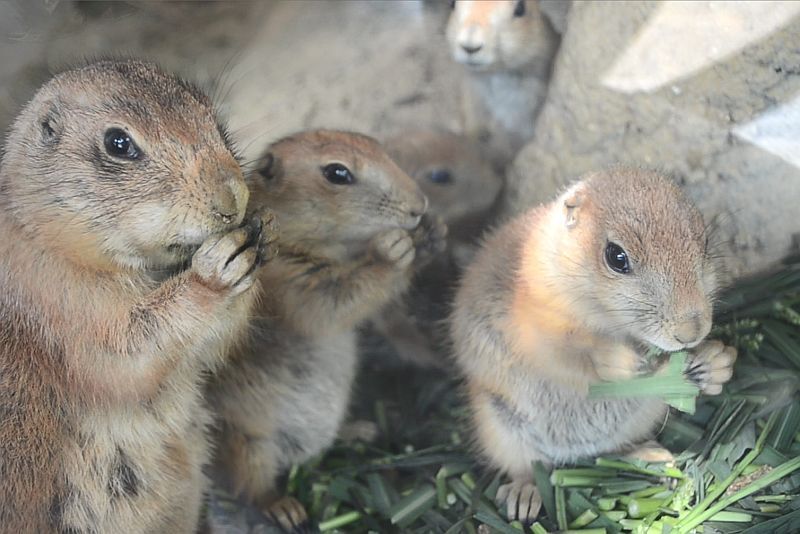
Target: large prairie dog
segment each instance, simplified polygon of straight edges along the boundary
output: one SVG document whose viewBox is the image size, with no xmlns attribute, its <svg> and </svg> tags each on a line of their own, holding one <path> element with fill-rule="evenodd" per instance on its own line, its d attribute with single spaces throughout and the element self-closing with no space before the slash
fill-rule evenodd
<svg viewBox="0 0 800 534">
<path fill-rule="evenodd" d="M 465 89 L 463 110 L 465 131 L 469 134 L 488 133 L 492 146 L 507 158 L 511 158 L 533 136 L 535 120 L 545 96 L 551 65 L 558 43 L 558 37 L 540 10 L 539 2 L 532 0 L 458 0 L 453 3 L 453 11 L 447 24 L 446 35 L 454 59 L 466 67 L 468 74 L 468 85 Z"/>
<path fill-rule="evenodd" d="M 589 384 L 602 380 L 627 378 L 647 370 L 644 347 L 649 344 L 666 351 L 694 348 L 686 373 L 707 394 L 717 394 L 730 377 L 736 350 L 716 342 L 702 342 L 709 331 L 716 273 L 708 254 L 708 236 L 699 212 L 672 181 L 649 171 L 618 168 L 586 176 L 549 204 L 533 209 L 508 223 L 490 236 L 466 272 L 455 302 L 451 328 L 456 360 L 465 377 L 478 443 L 491 464 L 512 476 L 512 483 L 502 487 L 497 497 L 505 503 L 510 517 L 528 520 L 536 516 L 541 501 L 531 481 L 531 463 L 536 460 L 553 466 L 606 453 L 632 452 L 641 456 L 659 453 L 655 443 L 635 450 L 647 440 L 668 411 L 663 401 L 647 399 L 598 400 L 587 398 Z"/>
<path fill-rule="evenodd" d="M 249 195 L 239 166 L 223 136 L 209 99 L 194 87 L 145 63 L 104 61 L 61 73 L 43 86 L 16 119 L 7 140 L 0 175 L 0 353 L 0 520 L 4 532 L 142 532 L 192 533 L 197 527 L 206 480 L 201 469 L 210 456 L 204 428 L 211 421 L 199 391 L 202 373 L 222 360 L 229 341 L 244 329 L 253 297 L 253 270 L 264 243 L 261 218 L 240 229 Z"/>
<path fill-rule="evenodd" d="M 259 275 L 265 291 L 252 322 L 252 341 L 237 351 L 212 388 L 212 401 L 220 416 L 218 472 L 229 490 L 264 509 L 289 530 L 304 521 L 304 511 L 291 499 L 278 499 L 277 476 L 293 464 L 303 462 L 333 443 L 346 412 L 357 363 L 356 326 L 408 287 L 412 266 L 443 247 L 444 228 L 424 216 L 428 201 L 414 182 L 392 162 L 375 140 L 361 135 L 335 131 L 317 130 L 292 135 L 269 146 L 251 180 L 253 206 L 272 206 L 281 229 L 277 255 Z"/>
<path fill-rule="evenodd" d="M 489 162 L 485 148 L 475 140 L 446 131 L 430 129 L 408 129 L 386 138 L 383 143 L 389 156 L 416 181 L 429 200 L 429 211 L 443 218 L 448 227 L 447 250 L 416 274 L 411 290 L 404 298 L 386 307 L 372 322 L 378 332 L 388 341 L 403 360 L 426 366 L 446 364 L 447 340 L 445 322 L 461 268 L 467 264 L 489 219 L 496 200 L 502 188 L 502 178 Z"/>
</svg>

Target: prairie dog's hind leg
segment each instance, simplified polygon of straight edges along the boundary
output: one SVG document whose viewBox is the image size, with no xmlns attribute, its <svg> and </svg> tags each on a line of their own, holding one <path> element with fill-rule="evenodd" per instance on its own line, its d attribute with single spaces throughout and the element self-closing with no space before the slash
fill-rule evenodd
<svg viewBox="0 0 800 534">
<path fill-rule="evenodd" d="M 498 506 L 506 511 L 507 517 L 510 521 L 518 520 L 524 523 L 532 523 L 541 509 L 542 501 L 540 493 L 533 482 L 532 463 L 539 459 L 531 445 L 532 438 L 528 434 L 524 419 L 499 397 L 483 392 L 472 391 L 470 395 L 474 413 L 474 423 L 476 428 L 478 441 L 485 456 L 491 457 L 491 463 L 510 475 L 512 481 L 499 487 L 495 500 Z"/>
<path fill-rule="evenodd" d="M 511 480 L 512 481 L 499 487 L 495 500 L 498 507 L 505 510 L 506 516 L 509 521 L 519 521 L 525 524 L 529 524 L 533 522 L 538 515 L 542 505 L 542 498 L 540 493 L 533 481 L 525 478 Z"/>
</svg>

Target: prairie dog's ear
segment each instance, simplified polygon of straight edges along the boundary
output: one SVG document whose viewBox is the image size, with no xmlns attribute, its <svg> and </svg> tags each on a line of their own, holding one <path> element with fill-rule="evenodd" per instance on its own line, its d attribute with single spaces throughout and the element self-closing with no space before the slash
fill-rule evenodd
<svg viewBox="0 0 800 534">
<path fill-rule="evenodd" d="M 256 173 L 264 179 L 265 183 L 269 184 L 276 181 L 280 174 L 281 170 L 280 160 L 271 152 L 267 152 L 260 160 L 257 167 Z"/>
<path fill-rule="evenodd" d="M 46 110 L 39 118 L 39 129 L 42 143 L 46 145 L 53 145 L 58 144 L 63 133 L 63 125 L 61 115 L 59 111 L 59 103 L 55 101 L 48 103 Z"/>
<path fill-rule="evenodd" d="M 565 224 L 569 229 L 574 227 L 578 224 L 580 210 L 585 198 L 585 185 L 581 181 L 572 186 L 562 195 L 563 201 L 563 209 L 565 220 Z"/>
</svg>

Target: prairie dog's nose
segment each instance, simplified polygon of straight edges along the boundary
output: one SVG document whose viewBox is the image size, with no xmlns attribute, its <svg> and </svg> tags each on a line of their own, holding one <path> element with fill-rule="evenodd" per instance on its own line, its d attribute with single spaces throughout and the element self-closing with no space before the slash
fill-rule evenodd
<svg viewBox="0 0 800 534">
<path fill-rule="evenodd" d="M 235 224 L 240 224 L 244 218 L 247 204 L 249 197 L 249 191 L 241 173 L 242 172 L 230 172 L 222 181 L 214 197 L 211 202 L 211 210 L 214 216 L 226 225 Z"/>
<path fill-rule="evenodd" d="M 703 314 L 697 310 L 682 317 L 674 330 L 674 336 L 677 341 L 684 345 L 692 345 L 698 343 L 707 335 L 710 330 L 710 321 L 705 320 Z"/>
<path fill-rule="evenodd" d="M 420 217 L 427 212 L 428 204 L 428 198 L 424 194 L 420 193 L 417 198 L 415 203 L 410 207 L 409 214 L 413 217 Z"/>
<path fill-rule="evenodd" d="M 462 43 L 461 46 L 464 51 L 471 55 L 481 50 L 482 48 L 482 44 L 466 44 Z"/>
<path fill-rule="evenodd" d="M 458 45 L 469 55 L 473 55 L 482 49 L 484 44 L 483 32 L 480 26 L 473 24 L 459 32 Z"/>
</svg>

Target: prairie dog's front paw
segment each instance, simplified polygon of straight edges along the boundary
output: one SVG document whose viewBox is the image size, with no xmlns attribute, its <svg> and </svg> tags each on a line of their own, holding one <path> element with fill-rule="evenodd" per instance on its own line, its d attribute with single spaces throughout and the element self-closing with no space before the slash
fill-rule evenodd
<svg viewBox="0 0 800 534">
<path fill-rule="evenodd" d="M 270 210 L 266 209 L 259 209 L 252 214 L 249 221 L 245 226 L 248 227 L 251 236 L 256 245 L 257 257 L 257 266 L 262 265 L 273 258 L 278 252 L 275 243 L 278 237 L 279 230 L 274 213 Z"/>
<path fill-rule="evenodd" d="M 715 340 L 704 342 L 694 349 L 687 362 L 685 374 L 687 378 L 698 386 L 703 394 L 716 395 L 721 393 L 723 384 L 729 381 L 733 373 L 733 366 L 737 356 L 737 351 L 734 347 L 726 346 L 720 341 Z"/>
<path fill-rule="evenodd" d="M 265 259 L 269 259 L 274 253 L 270 244 L 275 238 L 275 224 L 270 214 L 266 212 L 256 212 L 245 225 L 226 234 L 212 236 L 205 241 L 193 256 L 191 269 L 206 286 L 216 291 L 230 291 L 230 295 L 237 295 L 250 288 L 255 280 L 254 271 Z"/>
<path fill-rule="evenodd" d="M 399 229 L 394 229 L 378 235 L 374 240 L 373 245 L 374 251 L 381 260 L 394 265 L 397 269 L 404 269 L 410 265 L 414 259 L 415 255 L 415 251 L 414 244 L 410 235 L 405 230 Z"/>
<path fill-rule="evenodd" d="M 425 264 L 439 254 L 443 253 L 446 250 L 448 229 L 441 217 L 428 214 L 424 214 L 418 227 L 413 231 L 412 236 L 416 250 L 417 263 L 421 265 Z"/>
<path fill-rule="evenodd" d="M 598 378 L 603 381 L 619 381 L 633 378 L 641 372 L 643 365 L 643 359 L 638 353 L 624 346 L 610 347 L 598 347 L 592 355 L 592 360 Z"/>
</svg>

